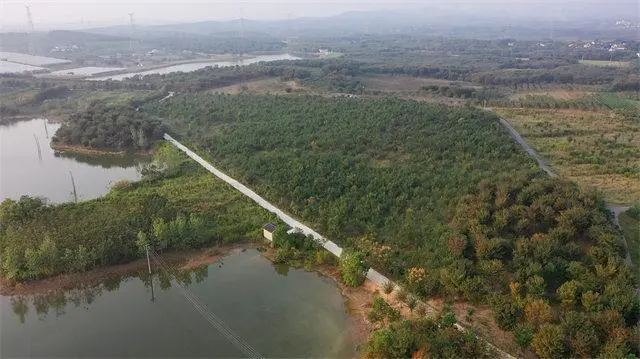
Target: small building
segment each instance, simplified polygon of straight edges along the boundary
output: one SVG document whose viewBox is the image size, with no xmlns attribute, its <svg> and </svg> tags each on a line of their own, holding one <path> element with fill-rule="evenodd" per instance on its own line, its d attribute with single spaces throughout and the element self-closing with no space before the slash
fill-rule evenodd
<svg viewBox="0 0 640 359">
<path fill-rule="evenodd" d="M 263 236 L 270 241 L 273 241 L 274 232 L 276 231 L 276 225 L 272 223 L 268 223 L 263 226 Z"/>
</svg>

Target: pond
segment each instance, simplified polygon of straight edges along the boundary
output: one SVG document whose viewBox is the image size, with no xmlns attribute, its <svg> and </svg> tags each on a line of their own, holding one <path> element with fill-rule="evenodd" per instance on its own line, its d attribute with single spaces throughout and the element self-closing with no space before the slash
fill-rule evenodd
<svg viewBox="0 0 640 359">
<path fill-rule="evenodd" d="M 149 277 L 147 273 L 118 280 L 112 280 L 97 287 L 53 294 L 42 297 L 0 297 L 0 357 L 219 357 L 232 358 L 245 356 L 222 332 L 214 327 L 185 297 L 177 285 L 167 277 L 155 275 L 153 279 L 153 302 Z M 224 258 L 220 262 L 181 274 L 178 279 L 207 309 L 228 326 L 244 345 L 252 348 L 265 357 L 289 358 L 294 357 L 338 358 L 355 356 L 350 319 L 343 298 L 333 280 L 305 270 L 276 267 L 254 248 L 243 252 L 238 251 Z"/>
<path fill-rule="evenodd" d="M 141 167 L 147 160 L 132 156 L 89 156 L 80 154 L 60 153 L 49 147 L 50 139 L 61 124 L 51 123 L 44 119 L 34 119 L 0 126 L 0 201 L 7 198 L 18 199 L 23 195 L 47 197 L 51 203 L 67 202 L 74 200 L 71 175 L 75 183 L 78 200 L 86 200 L 99 197 L 107 193 L 112 185 L 120 180 L 138 180 L 141 176 Z"/>
<path fill-rule="evenodd" d="M 265 62 L 283 60 L 297 60 L 301 58 L 286 54 L 280 54 L 278 55 L 263 55 L 248 59 L 242 60 L 241 62 L 229 61 L 205 62 L 188 63 L 158 68 L 151 70 L 134 73 L 129 73 L 92 78 L 89 80 L 113 80 L 118 81 L 135 76 L 142 76 L 154 74 L 166 74 L 174 72 L 189 72 L 198 70 L 210 66 L 226 67 L 240 65 L 247 65 L 260 62 Z"/>
</svg>

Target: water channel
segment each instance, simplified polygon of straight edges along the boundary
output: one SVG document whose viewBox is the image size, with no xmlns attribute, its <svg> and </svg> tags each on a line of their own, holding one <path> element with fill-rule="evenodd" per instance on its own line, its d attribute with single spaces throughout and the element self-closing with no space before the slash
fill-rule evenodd
<svg viewBox="0 0 640 359">
<path fill-rule="evenodd" d="M 200 62 L 188 63 L 158 68 L 140 72 L 132 73 L 128 73 L 91 78 L 91 80 L 111 80 L 118 81 L 135 76 L 142 76 L 154 74 L 166 74 L 174 72 L 190 72 L 210 66 L 225 67 L 240 65 L 247 65 L 260 62 L 276 61 L 281 60 L 296 60 L 301 58 L 286 54 L 280 54 L 276 55 L 262 55 L 239 61 L 230 61 Z"/>
</svg>

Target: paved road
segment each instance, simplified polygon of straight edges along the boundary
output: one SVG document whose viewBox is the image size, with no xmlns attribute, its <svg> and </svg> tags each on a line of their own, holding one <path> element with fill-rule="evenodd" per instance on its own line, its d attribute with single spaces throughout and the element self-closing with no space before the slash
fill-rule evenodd
<svg viewBox="0 0 640 359">
<path fill-rule="evenodd" d="M 333 242 L 328 240 L 307 226 L 285 213 L 245 186 L 216 168 L 208 162 L 166 133 L 163 138 L 174 145 L 217 177 L 224 181 L 250 198 L 263 208 L 277 215 L 282 221 L 306 235 L 310 235 L 327 250 L 339 258 L 343 249 Z M 372 268 L 370 268 L 366 275 L 369 280 L 381 287 L 387 283 L 392 281 Z M 500 358 L 509 359 L 515 359 L 515 357 L 486 341 L 489 346 L 499 353 Z M 466 329 L 457 323 L 455 323 L 456 328 L 461 331 L 466 331 Z M 394 283 L 397 291 L 401 287 Z M 420 301 L 423 304 L 430 307 L 427 303 Z M 432 308 L 435 313 L 435 308 Z"/>
<path fill-rule="evenodd" d="M 159 100 L 159 102 L 163 102 L 170 98 L 174 96 L 175 92 L 171 91 L 170 91 L 167 96 L 166 96 L 163 98 Z"/>
</svg>

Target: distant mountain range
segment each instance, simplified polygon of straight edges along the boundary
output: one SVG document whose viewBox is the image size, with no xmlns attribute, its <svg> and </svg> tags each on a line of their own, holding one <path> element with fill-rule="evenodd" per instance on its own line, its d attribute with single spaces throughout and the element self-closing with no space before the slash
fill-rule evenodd
<svg viewBox="0 0 640 359">
<path fill-rule="evenodd" d="M 531 15 L 531 5 L 525 9 L 515 1 L 503 6 L 495 6 L 499 3 L 485 4 L 483 11 L 471 3 L 437 3 L 429 7 L 418 10 L 372 11 L 347 12 L 336 16 L 317 18 L 300 18 L 272 21 L 241 19 L 226 21 L 207 21 L 146 26 L 136 26 L 136 36 L 141 38 L 180 33 L 208 36 L 212 34 L 233 32 L 237 34 L 244 33 L 262 34 L 283 39 L 310 36 L 345 36 L 357 34 L 377 34 L 416 33 L 442 36 L 484 37 L 488 38 L 503 37 L 525 37 L 538 38 L 543 37 L 590 38 L 603 36 L 612 38 L 633 36 L 632 31 L 615 25 L 624 13 L 633 15 L 633 5 L 608 6 L 604 3 L 571 3 L 560 5 L 550 5 L 541 0 L 542 6 L 538 18 Z M 92 33 L 120 36 L 131 36 L 131 26 L 123 25 L 83 30 Z"/>
</svg>

